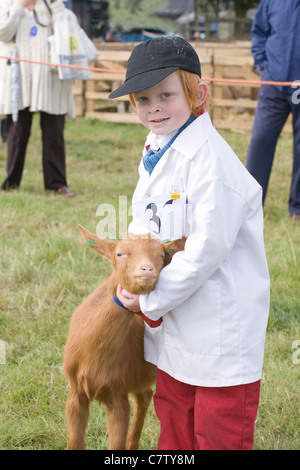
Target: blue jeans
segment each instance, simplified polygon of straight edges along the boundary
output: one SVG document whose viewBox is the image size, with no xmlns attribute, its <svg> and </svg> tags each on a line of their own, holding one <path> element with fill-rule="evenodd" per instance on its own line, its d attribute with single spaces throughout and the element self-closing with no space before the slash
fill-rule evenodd
<svg viewBox="0 0 300 470">
<path fill-rule="evenodd" d="M 247 156 L 246 167 L 263 188 L 263 204 L 265 200 L 271 171 L 277 142 L 282 129 L 290 113 L 293 115 L 293 133 L 294 137 L 293 160 L 293 165 L 289 201 L 289 208 L 290 214 L 300 213 L 300 104 L 294 104 L 292 101 L 292 95 L 283 94 L 276 86 L 264 85 L 260 89 L 253 127 L 252 134 Z M 300 97 L 298 92 L 297 97 Z"/>
</svg>

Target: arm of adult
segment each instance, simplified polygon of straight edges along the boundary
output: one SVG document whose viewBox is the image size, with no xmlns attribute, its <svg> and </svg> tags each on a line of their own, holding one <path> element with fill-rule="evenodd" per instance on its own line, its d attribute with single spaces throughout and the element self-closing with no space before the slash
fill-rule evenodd
<svg viewBox="0 0 300 470">
<path fill-rule="evenodd" d="M 11 0 L 1 0 L 0 5 L 0 41 L 7 43 L 13 40 L 15 36 L 19 26 L 21 19 L 25 13 L 27 7 L 31 3 L 32 5 L 32 0 L 19 0 L 19 2 L 12 4 Z M 25 1 L 27 6 L 25 7 Z"/>
<path fill-rule="evenodd" d="M 266 46 L 267 40 L 270 34 L 271 28 L 268 19 L 268 0 L 262 0 L 259 5 L 252 26 L 251 30 L 252 42 L 252 53 L 254 60 L 254 67 L 260 72 L 264 70 L 267 65 L 267 61 Z"/>
<path fill-rule="evenodd" d="M 33 10 L 36 2 L 36 0 L 19 0 L 20 7 L 21 5 L 22 7 L 27 9 L 31 11 Z"/>
</svg>

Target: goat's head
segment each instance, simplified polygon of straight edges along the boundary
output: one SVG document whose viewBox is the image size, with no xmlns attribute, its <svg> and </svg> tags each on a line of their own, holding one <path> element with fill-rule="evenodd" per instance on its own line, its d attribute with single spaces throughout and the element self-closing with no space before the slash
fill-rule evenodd
<svg viewBox="0 0 300 470">
<path fill-rule="evenodd" d="M 171 261 L 172 257 L 176 252 L 184 249 L 185 238 L 183 238 L 162 244 L 157 240 L 152 238 L 150 234 L 144 235 L 138 235 L 128 234 L 121 240 L 117 242 L 110 240 L 101 238 L 94 234 L 88 231 L 83 227 L 79 225 L 80 232 L 88 245 L 101 255 L 109 259 L 113 265 L 120 285 L 128 291 L 137 294 L 144 294 L 149 292 L 155 288 L 161 269 Z"/>
</svg>

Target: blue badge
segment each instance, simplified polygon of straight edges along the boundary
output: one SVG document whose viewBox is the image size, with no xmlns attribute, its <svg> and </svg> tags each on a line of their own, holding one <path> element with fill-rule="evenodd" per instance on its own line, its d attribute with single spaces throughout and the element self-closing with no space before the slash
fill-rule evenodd
<svg viewBox="0 0 300 470">
<path fill-rule="evenodd" d="M 32 26 L 32 28 L 30 30 L 30 35 L 34 37 L 35 36 L 37 35 L 38 30 L 37 26 Z"/>
</svg>

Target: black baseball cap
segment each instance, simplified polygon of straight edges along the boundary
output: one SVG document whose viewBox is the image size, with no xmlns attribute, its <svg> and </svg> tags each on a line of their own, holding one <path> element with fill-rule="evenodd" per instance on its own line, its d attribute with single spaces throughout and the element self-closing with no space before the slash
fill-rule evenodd
<svg viewBox="0 0 300 470">
<path fill-rule="evenodd" d="M 201 77 L 201 68 L 199 58 L 194 48 L 185 39 L 175 36 L 163 36 L 141 43 L 134 48 L 128 62 L 125 82 L 117 89 L 110 94 L 108 98 L 116 98 L 125 95 L 143 90 L 155 85 L 172 73 L 180 68 L 195 73 Z"/>
</svg>

